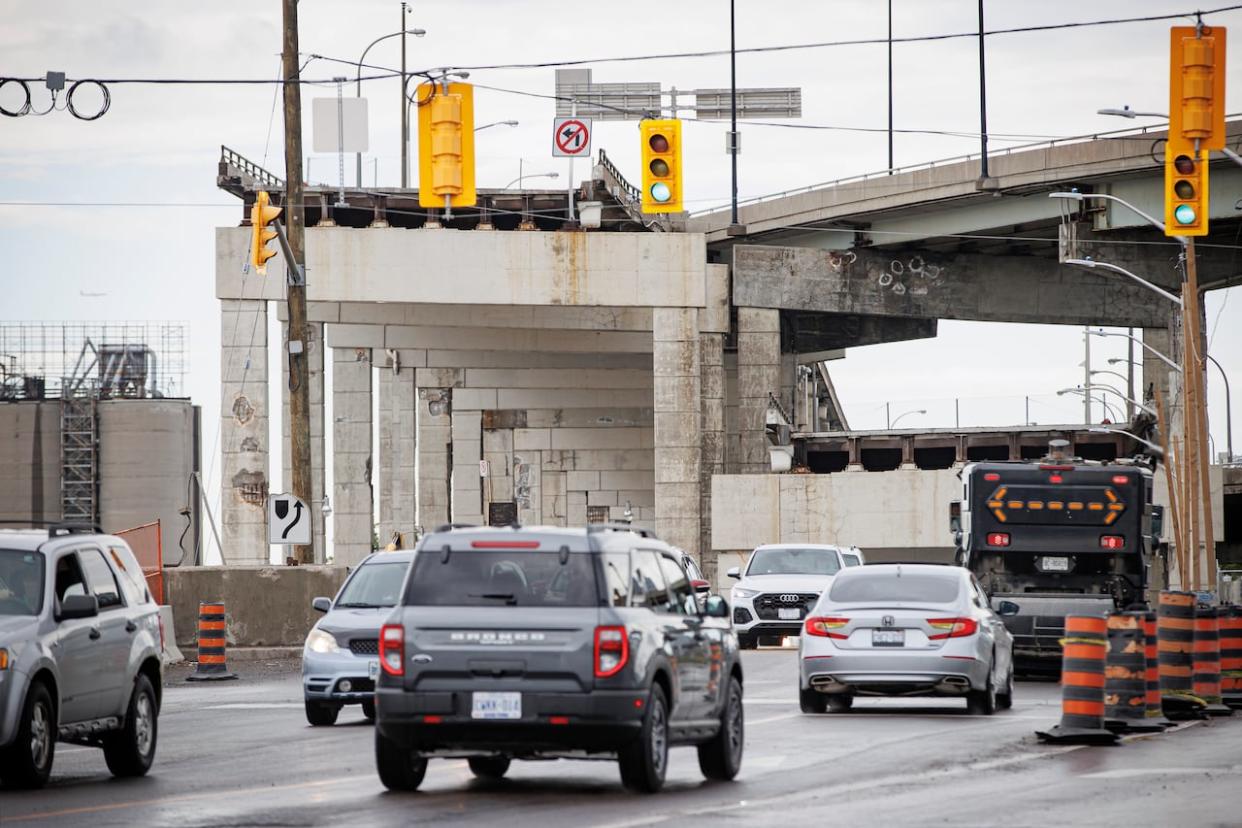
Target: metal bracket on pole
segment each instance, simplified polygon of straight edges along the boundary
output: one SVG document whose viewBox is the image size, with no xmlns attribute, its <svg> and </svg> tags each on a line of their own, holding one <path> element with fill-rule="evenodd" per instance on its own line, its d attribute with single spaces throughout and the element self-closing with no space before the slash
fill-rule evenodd
<svg viewBox="0 0 1242 828">
<path fill-rule="evenodd" d="M 278 235 L 278 239 L 286 264 L 288 276 L 288 285 L 306 286 L 304 267 L 294 259 L 283 224 L 279 221 L 272 221 Z"/>
</svg>

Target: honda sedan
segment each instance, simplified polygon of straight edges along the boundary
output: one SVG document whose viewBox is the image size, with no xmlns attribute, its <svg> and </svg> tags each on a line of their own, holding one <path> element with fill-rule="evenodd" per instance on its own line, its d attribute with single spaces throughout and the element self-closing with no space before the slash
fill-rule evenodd
<svg viewBox="0 0 1242 828">
<path fill-rule="evenodd" d="M 849 568 L 839 573 L 805 620 L 799 648 L 801 710 L 806 713 L 843 712 L 851 708 L 855 696 L 940 696 L 965 698 L 971 713 L 988 715 L 1013 703 L 1013 639 L 970 572 L 962 567 L 913 564 L 889 564 Z"/>
</svg>

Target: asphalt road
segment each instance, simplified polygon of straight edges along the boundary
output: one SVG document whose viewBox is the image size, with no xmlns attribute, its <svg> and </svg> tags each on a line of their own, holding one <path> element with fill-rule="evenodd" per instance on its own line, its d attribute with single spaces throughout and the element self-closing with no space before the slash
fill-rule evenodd
<svg viewBox="0 0 1242 828">
<path fill-rule="evenodd" d="M 236 665 L 241 681 L 187 685 L 183 670 L 169 673 L 156 764 L 146 779 L 113 780 L 97 750 L 60 744 L 52 784 L 40 792 L 0 792 L 0 825 L 178 826 L 437 825 L 633 826 L 652 824 L 792 824 L 1005 826 L 1068 825 L 1186 826 L 1242 824 L 1242 810 L 1231 787 L 1242 779 L 1242 717 L 1203 722 L 1155 737 L 1135 738 L 1111 749 L 1040 746 L 1032 732 L 1058 720 L 1059 687 L 1050 683 L 1019 683 L 1013 710 L 987 717 L 966 715 L 963 702 L 931 700 L 860 700 L 850 714 L 801 715 L 796 702 L 795 653 L 769 650 L 745 653 L 747 743 L 742 773 L 734 783 L 708 783 L 701 778 L 693 749 L 673 750 L 667 788 L 657 796 L 641 796 L 623 790 L 614 762 L 517 762 L 502 783 L 477 782 L 462 761 L 434 760 L 420 793 L 386 793 L 374 773 L 372 729 L 357 708 L 347 708 L 335 728 L 310 728 L 304 720 L 296 664 Z"/>
</svg>

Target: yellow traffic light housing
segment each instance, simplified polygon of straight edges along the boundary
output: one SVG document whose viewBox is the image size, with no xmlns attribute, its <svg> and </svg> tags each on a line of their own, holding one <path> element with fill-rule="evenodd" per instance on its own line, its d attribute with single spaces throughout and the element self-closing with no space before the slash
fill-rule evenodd
<svg viewBox="0 0 1242 828">
<path fill-rule="evenodd" d="M 1222 27 L 1172 26 L 1170 41 L 1170 119 L 1165 162 L 1165 233 L 1170 236 L 1202 236 L 1208 233 L 1209 203 L 1209 150 L 1224 148 L 1226 140 L 1224 112 L 1224 99 L 1226 30 Z"/>
<path fill-rule="evenodd" d="M 683 212 L 682 125 L 679 119 L 647 119 L 640 122 L 642 169 L 642 212 L 648 214 L 674 213 Z"/>
<path fill-rule="evenodd" d="M 419 86 L 417 90 L 419 137 L 419 203 L 421 207 L 451 208 L 477 205 L 473 117 L 473 86 L 462 83 L 449 83 L 446 92 L 443 84 L 429 82 Z"/>
<path fill-rule="evenodd" d="M 250 263 L 255 269 L 258 275 L 266 275 L 266 262 L 278 252 L 267 248 L 268 243 L 278 236 L 276 229 L 268 229 L 267 225 L 281 215 L 282 208 L 271 206 L 269 194 L 265 191 L 259 191 L 251 210 L 252 240 L 250 254 Z"/>
</svg>

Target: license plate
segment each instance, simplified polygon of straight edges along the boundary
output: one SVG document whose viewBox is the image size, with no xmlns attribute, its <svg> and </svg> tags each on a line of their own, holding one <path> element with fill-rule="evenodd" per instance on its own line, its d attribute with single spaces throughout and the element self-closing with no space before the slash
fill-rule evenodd
<svg viewBox="0 0 1242 828">
<path fill-rule="evenodd" d="M 522 714 L 521 709 L 521 692 L 473 692 L 472 697 L 472 719 L 507 720 L 520 719 Z"/>
<path fill-rule="evenodd" d="M 872 630 L 872 645 L 878 647 L 900 647 L 904 646 L 904 630 L 877 630 Z"/>
<path fill-rule="evenodd" d="M 800 620 L 802 616 L 802 610 L 798 608 L 778 608 L 778 620 Z"/>
<path fill-rule="evenodd" d="M 1067 572 L 1069 569 L 1069 559 L 1066 557 L 1044 557 L 1042 560 L 1042 567 L 1045 571 L 1058 572 Z"/>
<path fill-rule="evenodd" d="M 378 660 L 371 660 L 368 665 L 368 677 L 372 680 L 377 679 L 380 673 L 380 666 Z"/>
</svg>

